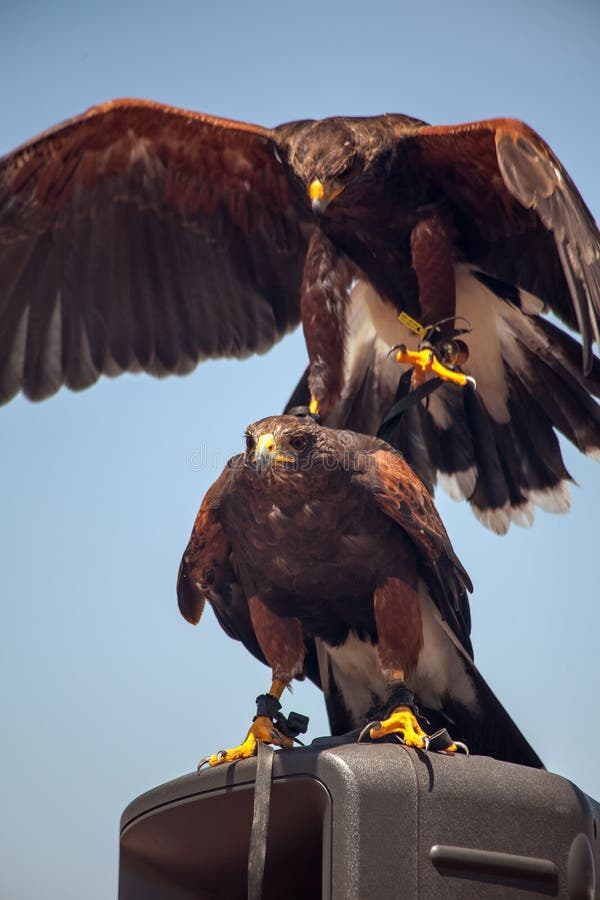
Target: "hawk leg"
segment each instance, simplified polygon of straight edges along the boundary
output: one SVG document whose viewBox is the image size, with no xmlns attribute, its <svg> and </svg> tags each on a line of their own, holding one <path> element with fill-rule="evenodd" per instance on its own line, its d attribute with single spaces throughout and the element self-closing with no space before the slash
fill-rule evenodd
<svg viewBox="0 0 600 900">
<path fill-rule="evenodd" d="M 280 714 L 281 705 L 279 700 L 287 683 L 274 678 L 269 692 L 257 698 L 257 713 L 243 742 L 236 747 L 220 751 L 202 759 L 198 765 L 199 770 L 205 763 L 212 767 L 222 764 L 252 757 L 256 752 L 258 741 L 287 749 L 291 748 L 297 735 L 306 731 L 308 723 L 307 717 L 292 712 L 288 718 Z"/>
<path fill-rule="evenodd" d="M 382 718 L 378 721 L 370 722 L 363 731 L 361 736 L 367 733 L 372 740 L 378 740 L 394 734 L 400 742 L 407 746 L 425 750 L 431 750 L 447 753 L 456 753 L 459 749 L 468 754 L 467 747 L 459 742 L 455 743 L 444 729 L 429 736 L 421 727 L 416 716 L 416 708 L 413 694 L 402 681 L 397 680 L 392 693 L 387 703 L 383 709 Z"/>
<path fill-rule="evenodd" d="M 372 726 L 369 732 L 371 739 L 377 740 L 392 734 L 396 734 L 404 745 L 421 749 L 428 749 L 428 737 L 421 728 L 411 708 L 401 706 L 396 708 L 384 719 Z"/>
<path fill-rule="evenodd" d="M 422 349 L 415 351 L 408 350 L 404 344 L 391 348 L 396 351 L 396 359 L 398 363 L 413 366 L 413 387 L 417 387 L 424 383 L 428 374 L 431 373 L 442 380 L 452 382 L 464 387 L 469 383 L 475 388 L 475 379 L 457 370 L 448 368 L 438 357 L 433 349 L 426 346 Z"/>
<path fill-rule="evenodd" d="M 295 675 L 301 672 L 305 653 L 304 637 L 300 623 L 296 618 L 279 617 L 256 593 L 248 599 L 248 607 L 253 628 L 266 660 L 272 668 L 273 679 L 270 691 L 257 697 L 257 714 L 243 742 L 237 747 L 221 751 L 201 760 L 199 767 L 206 763 L 212 766 L 250 757 L 255 753 L 258 742 L 271 743 L 286 749 L 291 748 L 297 735 L 306 731 L 309 719 L 292 712 L 287 719 L 280 713 L 281 705 L 279 701 L 284 689 L 289 685 Z"/>
<path fill-rule="evenodd" d="M 421 217 L 413 229 L 411 236 L 411 260 L 419 288 L 419 301 L 422 321 L 429 324 L 425 328 L 405 313 L 401 313 L 398 317 L 408 329 L 421 336 L 421 341 L 418 350 L 412 351 L 403 345 L 393 348 L 397 351 L 396 358 L 399 363 L 413 367 L 413 388 L 425 382 L 430 373 L 443 380 L 455 383 L 463 387 L 470 383 L 475 387 L 474 379 L 460 372 L 460 363 L 468 357 L 468 349 L 466 345 L 453 339 L 462 330 L 448 327 L 456 319 L 455 258 L 455 230 L 448 212 L 437 203 L 421 208 Z M 446 323 L 446 328 L 442 330 L 441 326 Z"/>
<path fill-rule="evenodd" d="M 339 253 L 321 229 L 316 229 L 310 238 L 305 260 L 301 290 L 301 317 L 309 359 L 308 383 L 311 395 L 310 406 L 311 414 L 327 415 L 341 394 L 344 381 L 344 361 L 346 349 L 346 322 L 349 305 L 349 291 L 352 281 L 352 270 L 343 255 Z"/>
</svg>

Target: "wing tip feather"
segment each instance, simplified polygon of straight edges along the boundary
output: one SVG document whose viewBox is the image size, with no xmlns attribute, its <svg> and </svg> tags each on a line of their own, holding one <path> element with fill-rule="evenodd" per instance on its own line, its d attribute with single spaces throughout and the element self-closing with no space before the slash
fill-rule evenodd
<svg viewBox="0 0 600 900">
<path fill-rule="evenodd" d="M 177 593 L 179 610 L 186 621 L 193 625 L 197 625 L 200 621 L 204 609 L 206 598 L 201 592 L 198 584 L 190 575 L 184 555 L 180 564 L 177 580 Z"/>
</svg>

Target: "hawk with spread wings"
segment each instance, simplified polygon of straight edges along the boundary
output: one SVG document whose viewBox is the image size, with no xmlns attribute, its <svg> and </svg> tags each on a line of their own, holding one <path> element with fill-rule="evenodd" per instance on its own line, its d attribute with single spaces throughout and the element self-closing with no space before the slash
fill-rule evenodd
<svg viewBox="0 0 600 900">
<path fill-rule="evenodd" d="M 469 578 L 457 557 L 428 492 L 397 451 L 375 437 L 321 427 L 309 418 L 283 416 L 266 418 L 248 427 L 246 452 L 231 459 L 202 502 L 178 575 L 179 608 L 188 622 L 198 623 L 207 599 L 225 631 L 273 669 L 271 691 L 259 698 L 258 714 L 243 744 L 208 758 L 211 765 L 252 755 L 259 740 L 290 746 L 291 736 L 278 727 L 279 700 L 287 684 L 305 674 L 323 688 L 333 735 L 342 734 L 376 719 L 365 731 L 373 740 L 396 734 L 409 746 L 427 748 L 428 736 L 416 716 L 416 703 L 436 726 L 451 732 L 450 753 L 461 740 L 475 752 L 531 766 L 543 765 L 474 667 L 470 637 Z"/>
<path fill-rule="evenodd" d="M 404 115 L 298 121 L 269 129 L 143 101 L 117 100 L 94 108 L 44 134 L 0 160 L 0 403 L 21 390 L 33 400 L 47 397 L 64 385 L 76 390 L 90 386 L 101 375 L 140 370 L 156 375 L 188 373 L 201 359 L 262 352 L 302 320 L 310 364 L 291 404 L 309 404 L 328 425 L 376 433 L 398 394 L 411 390 L 412 364 L 423 381 L 430 378 L 427 360 L 447 379 L 436 392 L 412 405 L 385 436 L 400 449 L 430 489 L 440 480 L 455 498 L 466 497 L 481 520 L 498 532 L 532 521 L 535 504 L 557 512 L 569 508 L 568 479 L 555 428 L 586 454 L 600 453 L 600 367 L 591 347 L 600 334 L 600 238 L 594 220 L 568 174 L 543 140 L 521 121 L 499 119 L 454 126 L 432 126 Z M 582 335 L 582 345 L 542 314 L 549 311 Z M 387 352 L 397 343 L 404 379 Z M 463 387 L 467 376 L 477 383 L 477 391 Z"/>
</svg>

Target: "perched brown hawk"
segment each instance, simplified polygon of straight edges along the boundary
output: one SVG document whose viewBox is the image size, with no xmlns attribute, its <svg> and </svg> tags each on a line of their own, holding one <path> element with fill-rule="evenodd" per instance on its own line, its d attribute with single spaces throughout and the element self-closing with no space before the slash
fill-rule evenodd
<svg viewBox="0 0 600 900">
<path fill-rule="evenodd" d="M 273 683 L 268 694 L 259 697 L 259 714 L 242 745 L 209 758 L 212 765 L 252 754 L 258 739 L 289 745 L 289 736 L 273 725 L 282 692 L 293 678 L 307 675 L 324 690 L 332 733 L 340 735 L 377 720 L 367 732 L 373 739 L 398 733 L 409 746 L 426 747 L 428 738 L 415 717 L 415 701 L 430 723 L 427 729 L 446 727 L 454 740 L 465 742 L 472 751 L 523 764 L 541 766 L 540 760 L 508 716 L 475 667 L 471 655 L 469 603 L 470 579 L 456 556 L 429 493 L 397 451 L 375 437 L 321 427 L 309 418 L 282 416 L 264 419 L 248 427 L 246 452 L 231 459 L 202 502 L 178 575 L 179 608 L 187 621 L 198 623 L 207 598 L 224 630 L 272 669 Z"/>
<path fill-rule="evenodd" d="M 568 508 L 568 480 L 554 429 L 591 455 L 600 453 L 600 367 L 591 349 L 600 332 L 600 239 L 594 220 L 569 176 L 543 140 L 523 123 L 506 118 L 440 128 L 403 115 L 299 121 L 269 129 L 141 101 L 119 100 L 96 107 L 46 133 L 0 160 L 0 402 L 22 390 L 30 399 L 44 399 L 64 385 L 82 390 L 102 375 L 141 370 L 157 375 L 188 372 L 204 357 L 239 356 L 264 351 L 302 320 L 310 365 L 292 401 L 317 407 L 325 424 L 376 433 L 396 397 L 411 388 L 388 351 L 393 344 L 405 345 L 404 360 L 423 343 L 451 371 L 467 354 L 447 350 L 458 336 L 469 349 L 463 371 L 477 382 L 477 391 L 448 382 L 410 407 L 386 434 L 430 488 L 440 480 L 454 497 L 466 497 L 484 523 L 502 533 L 512 521 L 531 522 L 535 504 L 557 512 Z M 582 336 L 582 346 L 543 314 L 550 311 Z"/>
</svg>

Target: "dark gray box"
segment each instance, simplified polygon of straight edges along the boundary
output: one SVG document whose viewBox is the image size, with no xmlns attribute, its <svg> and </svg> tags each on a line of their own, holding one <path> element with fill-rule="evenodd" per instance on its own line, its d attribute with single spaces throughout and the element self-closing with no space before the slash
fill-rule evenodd
<svg viewBox="0 0 600 900">
<path fill-rule="evenodd" d="M 600 871 L 599 805 L 567 780 L 553 774 L 480 757 L 448 756 L 411 750 L 398 745 L 348 744 L 324 749 L 312 747 L 279 752 L 275 755 L 263 897 L 267 899 L 324 897 L 339 900 L 418 898 L 422 900 L 555 897 L 582 900 L 597 897 L 595 872 Z M 183 900 L 189 898 L 245 898 L 247 862 L 253 806 L 255 759 L 187 775 L 145 793 L 128 806 L 121 819 L 120 900 Z"/>
</svg>

